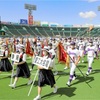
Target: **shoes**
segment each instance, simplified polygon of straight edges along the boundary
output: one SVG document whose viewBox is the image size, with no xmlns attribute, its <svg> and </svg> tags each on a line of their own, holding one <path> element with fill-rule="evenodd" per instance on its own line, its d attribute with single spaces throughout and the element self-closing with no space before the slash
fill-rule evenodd
<svg viewBox="0 0 100 100">
<path fill-rule="evenodd" d="M 84 63 L 84 60 L 82 60 L 82 63 Z"/>
<path fill-rule="evenodd" d="M 69 80 L 66 85 L 69 87 L 70 87 L 70 83 L 71 84 Z"/>
<path fill-rule="evenodd" d="M 86 73 L 87 77 L 92 71 L 92 69 L 90 69 L 88 73 L 88 70 Z"/>
<path fill-rule="evenodd" d="M 89 74 L 88 70 L 86 73 L 87 77 Z"/>
<path fill-rule="evenodd" d="M 93 72 L 92 71 L 92 70 L 91 68 L 89 73 Z"/>
<path fill-rule="evenodd" d="M 32 100 L 41 100 L 41 96 L 37 96 L 37 97 Z"/>
<path fill-rule="evenodd" d="M 31 72 L 33 69 L 30 69 Z"/>
<path fill-rule="evenodd" d="M 75 76 L 74 75 L 72 80 L 74 80 L 78 77 Z"/>
<path fill-rule="evenodd" d="M 54 93 L 56 93 L 58 88 L 57 87 L 56 85 L 53 92 Z"/>
<path fill-rule="evenodd" d="M 58 74 L 58 71 L 57 71 L 53 74 L 56 75 Z"/>
<path fill-rule="evenodd" d="M 68 69 L 67 65 L 64 69 L 64 70 Z"/>
<path fill-rule="evenodd" d="M 29 80 L 27 84 L 27 85 L 31 85 L 33 81 L 31 80 Z"/>
<path fill-rule="evenodd" d="M 16 86 L 15 84 L 10 84 L 9 86 L 13 88 L 17 87 Z"/>
</svg>

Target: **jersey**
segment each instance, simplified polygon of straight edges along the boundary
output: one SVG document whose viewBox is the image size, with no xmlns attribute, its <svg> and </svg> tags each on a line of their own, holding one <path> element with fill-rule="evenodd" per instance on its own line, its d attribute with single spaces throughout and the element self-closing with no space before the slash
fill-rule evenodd
<svg viewBox="0 0 100 100">
<path fill-rule="evenodd" d="M 94 57 L 96 47 L 95 49 L 95 46 L 88 46 L 87 48 L 86 46 L 87 56 L 92 57 Z"/>
<path fill-rule="evenodd" d="M 70 42 L 68 42 L 66 43 L 67 47 L 66 48 L 67 50 L 70 49 Z"/>
<path fill-rule="evenodd" d="M 79 50 L 84 50 L 85 44 L 84 42 L 79 42 L 78 44 Z"/>
<path fill-rule="evenodd" d="M 69 54 L 70 58 L 70 63 L 75 63 L 77 59 L 78 56 L 80 56 L 79 50 L 77 49 L 70 49 L 66 52 Z"/>
</svg>

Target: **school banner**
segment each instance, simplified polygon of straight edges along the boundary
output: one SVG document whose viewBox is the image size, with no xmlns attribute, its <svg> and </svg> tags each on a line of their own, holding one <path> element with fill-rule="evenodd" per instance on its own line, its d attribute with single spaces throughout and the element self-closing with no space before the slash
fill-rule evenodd
<svg viewBox="0 0 100 100">
<path fill-rule="evenodd" d="M 58 62 L 62 62 L 66 63 L 66 66 L 69 66 L 69 56 L 64 49 L 64 48 L 61 42 L 58 44 Z"/>
<path fill-rule="evenodd" d="M 29 56 L 33 56 L 33 54 L 31 46 L 29 40 L 27 38 L 26 49 L 26 54 L 31 55 Z"/>
</svg>

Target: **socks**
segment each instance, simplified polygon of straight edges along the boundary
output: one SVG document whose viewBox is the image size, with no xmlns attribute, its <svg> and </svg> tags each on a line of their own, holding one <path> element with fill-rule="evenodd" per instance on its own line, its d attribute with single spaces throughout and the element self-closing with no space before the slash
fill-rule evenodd
<svg viewBox="0 0 100 100">
<path fill-rule="evenodd" d="M 70 77 L 69 81 L 71 82 L 73 78 L 73 75 L 70 75 Z"/>
<path fill-rule="evenodd" d="M 92 67 L 88 67 L 88 71 L 89 73 L 91 69 L 92 71 Z"/>
</svg>

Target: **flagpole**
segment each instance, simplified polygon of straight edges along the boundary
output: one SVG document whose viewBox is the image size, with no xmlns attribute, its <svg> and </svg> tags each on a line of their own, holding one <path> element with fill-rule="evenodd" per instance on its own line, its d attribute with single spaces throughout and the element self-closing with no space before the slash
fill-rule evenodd
<svg viewBox="0 0 100 100">
<path fill-rule="evenodd" d="M 28 93 L 28 97 L 29 96 L 32 90 L 34 84 L 37 76 L 39 72 L 39 69 L 38 69 L 33 80 L 33 82 Z"/>
</svg>

